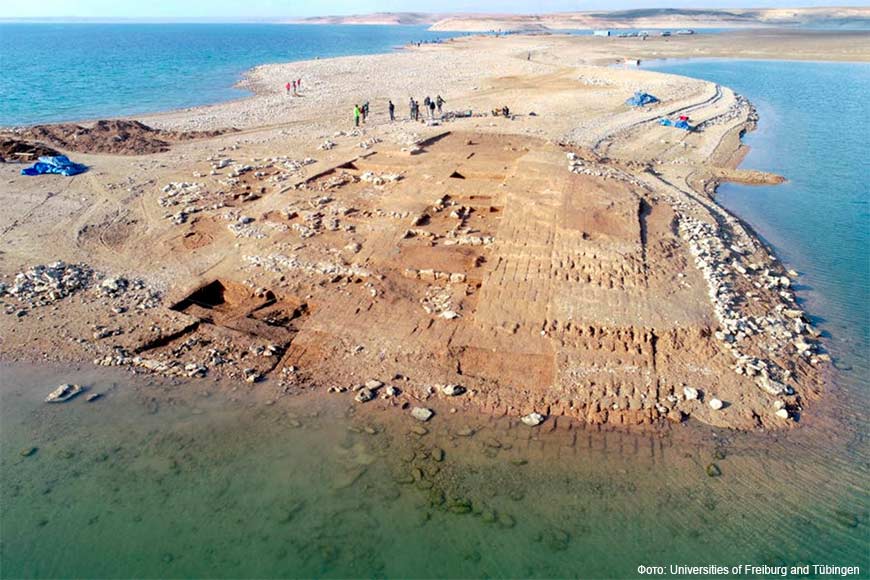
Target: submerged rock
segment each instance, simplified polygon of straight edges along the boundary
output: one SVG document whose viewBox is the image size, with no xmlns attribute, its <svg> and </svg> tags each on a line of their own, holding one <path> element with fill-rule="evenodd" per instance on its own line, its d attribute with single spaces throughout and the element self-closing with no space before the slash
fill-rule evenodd
<svg viewBox="0 0 870 580">
<path fill-rule="evenodd" d="M 536 539 L 539 542 L 543 544 L 553 551 L 563 551 L 568 548 L 570 541 L 570 535 L 567 531 L 554 527 L 550 527 L 541 532 Z"/>
<path fill-rule="evenodd" d="M 836 521 L 840 524 L 846 527 L 853 528 L 857 528 L 860 523 L 859 519 L 856 515 L 846 511 L 842 510 L 837 510 L 834 512 Z"/>
<path fill-rule="evenodd" d="M 59 386 L 51 393 L 46 397 L 45 402 L 50 403 L 63 403 L 68 401 L 80 394 L 85 390 L 82 386 L 73 384 L 64 384 Z"/>
<path fill-rule="evenodd" d="M 34 455 L 38 452 L 38 448 L 36 447 L 27 447 L 29 448 L 25 448 L 20 451 L 20 455 L 23 457 L 30 457 Z"/>
<path fill-rule="evenodd" d="M 424 427 L 421 425 L 415 425 L 411 428 L 411 432 L 421 437 L 427 435 L 429 431 Z"/>
<path fill-rule="evenodd" d="M 402 474 L 394 477 L 394 482 L 401 485 L 409 485 L 414 483 L 415 479 L 413 475 L 409 474 Z"/>
<path fill-rule="evenodd" d="M 716 463 L 711 463 L 707 465 L 705 471 L 709 477 L 717 477 L 722 474 L 721 470 Z"/>
<path fill-rule="evenodd" d="M 450 512 L 457 514 L 469 514 L 472 510 L 472 504 L 470 500 L 462 498 L 456 498 L 448 500 L 447 507 Z"/>
</svg>

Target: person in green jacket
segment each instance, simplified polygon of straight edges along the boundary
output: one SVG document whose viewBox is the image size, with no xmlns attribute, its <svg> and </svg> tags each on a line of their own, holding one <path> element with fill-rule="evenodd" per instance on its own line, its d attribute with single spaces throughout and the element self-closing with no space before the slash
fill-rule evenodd
<svg viewBox="0 0 870 580">
<path fill-rule="evenodd" d="M 353 114 L 354 116 L 354 122 L 356 127 L 359 127 L 360 123 L 361 111 L 359 105 L 355 105 Z"/>
</svg>

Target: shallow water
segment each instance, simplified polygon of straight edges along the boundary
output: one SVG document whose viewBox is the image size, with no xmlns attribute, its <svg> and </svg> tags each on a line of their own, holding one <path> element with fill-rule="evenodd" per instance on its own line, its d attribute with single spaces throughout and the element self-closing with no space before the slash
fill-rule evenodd
<svg viewBox="0 0 870 580">
<path fill-rule="evenodd" d="M 380 411 L 372 403 L 363 408 L 341 395 L 252 404 L 247 393 L 230 399 L 208 380 L 163 387 L 118 371 L 74 371 L 4 366 L 0 413 L 3 577 L 632 577 L 639 565 L 816 563 L 870 565 L 866 550 L 868 511 L 863 472 L 842 459 L 860 443 L 839 432 L 821 444 L 807 433 L 744 436 L 690 428 L 663 436 L 618 434 L 557 427 L 551 434 L 508 421 L 438 415 L 423 437 L 409 433 L 413 420 L 396 409 Z M 80 398 L 64 405 L 47 405 L 40 400 L 61 378 L 91 384 L 93 392 L 108 393 L 92 404 Z M 436 447 L 444 450 L 443 462 L 423 455 Z M 419 466 L 423 482 L 403 482 Z M 712 462 L 722 471 L 717 478 L 706 473 Z M 471 425 L 474 436 L 456 435 Z M 27 458 L 20 453 L 33 447 L 38 450 Z"/>
<path fill-rule="evenodd" d="M 802 428 L 786 433 L 733 433 L 690 425 L 659 435 L 609 433 L 564 425 L 534 430 L 507 420 L 476 419 L 442 412 L 427 424 L 428 435 L 411 435 L 412 420 L 395 409 L 380 411 L 374 402 L 362 407 L 339 395 L 285 398 L 270 406 L 245 388 L 223 395 L 214 382 L 159 383 L 119 371 L 0 366 L 0 574 L 4 577 L 636 577 L 638 565 L 700 564 L 739 565 L 823 564 L 860 566 L 864 578 L 870 569 L 870 497 L 868 493 L 866 291 L 840 282 L 836 264 L 867 264 L 867 245 L 852 244 L 851 235 L 868 236 L 865 213 L 848 211 L 850 200 L 868 198 L 853 186 L 858 169 L 849 149 L 832 168 L 819 204 L 773 204 L 783 188 L 727 188 L 723 198 L 804 274 L 802 294 L 829 333 L 833 355 L 853 368 L 838 374 L 825 397 L 805 414 Z M 808 161 L 829 159 L 814 152 L 794 167 L 762 166 L 752 155 L 789 150 L 794 133 L 778 133 L 781 110 L 775 90 L 763 101 L 748 88 L 742 90 L 763 108 L 760 137 L 745 165 L 777 170 L 790 178 L 791 197 L 821 194 L 802 185 L 826 170 Z M 81 398 L 60 406 L 45 405 L 41 399 L 60 382 L 83 382 L 107 396 L 91 404 Z M 793 230 L 777 219 L 801 208 L 850 225 L 809 230 L 815 215 Z M 839 126 L 840 138 L 826 143 L 855 144 L 856 123 Z M 848 260 L 831 263 L 838 247 L 848 247 Z M 424 456 L 436 447 L 445 450 L 443 462 Z M 706 473 L 712 462 L 722 474 L 714 478 Z M 476 429 L 472 437 L 457 435 L 467 426 Z M 806 99 L 816 85 L 805 80 Z M 857 94 L 840 89 L 840 100 Z M 736 203 L 745 194 L 745 209 Z"/>
<path fill-rule="evenodd" d="M 171 24 L 0 23 L 0 62 L 4 62 L 4 73 L 0 78 L 0 126 L 114 117 L 189 107 L 240 98 L 249 93 L 233 87 L 248 69 L 261 64 L 361 54 L 383 53 L 416 41 L 431 41 L 459 34 L 432 32 L 421 26 L 317 26 L 278 24 Z"/>
</svg>

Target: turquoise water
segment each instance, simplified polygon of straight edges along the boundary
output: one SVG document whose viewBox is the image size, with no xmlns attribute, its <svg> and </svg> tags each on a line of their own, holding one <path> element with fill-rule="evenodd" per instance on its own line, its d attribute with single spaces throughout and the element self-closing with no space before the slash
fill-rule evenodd
<svg viewBox="0 0 870 580">
<path fill-rule="evenodd" d="M 4 71 L 0 81 L 0 126 L 6 126 L 110 117 L 160 111 L 212 103 L 241 97 L 247 93 L 233 87 L 245 71 L 260 64 L 360 54 L 383 53 L 412 42 L 437 40 L 457 34 L 431 32 L 420 26 L 316 26 L 268 24 L 70 24 L 0 23 L 0 62 Z"/>
<path fill-rule="evenodd" d="M 717 200 L 751 225 L 773 248 L 786 265 L 802 273 L 799 295 L 820 326 L 827 331 L 832 352 L 841 359 L 841 367 L 853 367 L 853 374 L 864 383 L 870 374 L 870 206 L 870 165 L 867 140 L 870 133 L 870 64 L 767 61 L 706 60 L 651 63 L 647 68 L 700 78 L 726 85 L 747 96 L 756 106 L 760 116 L 759 129 L 746 135 L 744 141 L 752 148 L 741 166 L 785 175 L 787 182 L 777 186 L 722 185 Z M 861 385 L 862 395 L 867 396 L 865 384 Z"/>
<path fill-rule="evenodd" d="M 866 470 L 853 457 L 863 449 L 850 431 L 819 431 L 770 436 L 686 428 L 664 434 L 619 434 L 581 427 L 533 430 L 513 420 L 441 414 L 418 435 L 408 414 L 373 402 L 361 407 L 348 396 L 318 394 L 285 398 L 273 404 L 240 389 L 233 395 L 207 379 L 163 384 L 117 370 L 0 367 L 0 516 L 0 577 L 190 578 L 635 578 L 640 566 L 824 564 L 870 567 L 867 544 L 870 509 L 866 493 Z M 80 398 L 64 405 L 46 405 L 41 399 L 61 380 L 80 382 L 105 396 L 92 404 Z M 717 478 L 706 474 L 711 462 L 722 472 Z"/>
</svg>

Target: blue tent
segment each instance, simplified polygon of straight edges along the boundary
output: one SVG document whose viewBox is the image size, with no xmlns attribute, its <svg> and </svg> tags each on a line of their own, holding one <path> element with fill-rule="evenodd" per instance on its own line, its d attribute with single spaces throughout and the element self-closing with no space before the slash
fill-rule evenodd
<svg viewBox="0 0 870 580">
<path fill-rule="evenodd" d="M 648 93 L 640 91 L 637 91 L 633 96 L 626 101 L 626 104 L 630 106 L 634 106 L 638 107 L 659 102 L 659 99 L 652 95 Z"/>
<path fill-rule="evenodd" d="M 689 131 L 693 129 L 686 120 L 679 120 L 675 122 L 670 120 L 671 119 L 663 118 L 659 121 L 659 125 L 673 127 Z"/>
<path fill-rule="evenodd" d="M 61 155 L 59 156 L 47 156 L 39 157 L 38 162 L 29 167 L 20 170 L 22 175 L 32 176 L 46 174 L 57 174 L 67 176 L 73 176 L 87 171 L 87 166 L 73 162 L 66 156 Z"/>
</svg>

